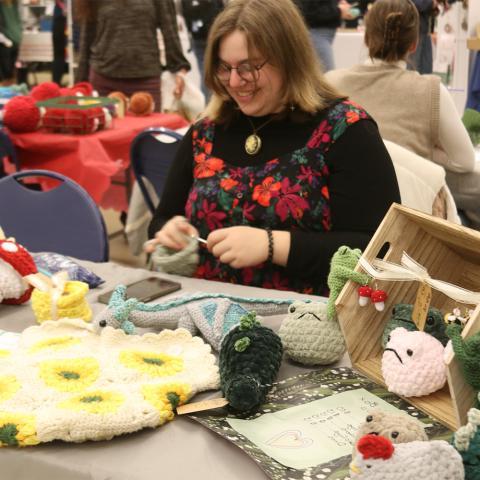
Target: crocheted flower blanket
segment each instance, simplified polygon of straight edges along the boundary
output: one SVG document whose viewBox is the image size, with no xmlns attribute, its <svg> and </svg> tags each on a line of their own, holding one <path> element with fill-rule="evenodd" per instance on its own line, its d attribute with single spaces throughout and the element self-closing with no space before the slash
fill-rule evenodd
<svg viewBox="0 0 480 480">
<path fill-rule="evenodd" d="M 91 326 L 78 319 L 66 319 L 28 328 L 22 334 L 17 348 L 0 350 L 0 446 L 20 446 L 33 445 L 58 439 L 70 442 L 82 442 L 88 440 L 103 440 L 148 427 L 157 427 L 173 419 L 176 406 L 186 402 L 197 392 L 219 388 L 219 374 L 210 346 L 184 329 L 165 330 L 158 334 L 149 333 L 142 336 L 129 336 L 119 329 L 107 327 L 98 336 Z"/>
</svg>

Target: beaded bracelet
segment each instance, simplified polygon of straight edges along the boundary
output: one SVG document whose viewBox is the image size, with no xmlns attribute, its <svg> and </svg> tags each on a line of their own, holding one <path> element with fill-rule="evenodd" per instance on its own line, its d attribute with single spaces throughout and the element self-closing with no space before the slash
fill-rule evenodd
<svg viewBox="0 0 480 480">
<path fill-rule="evenodd" d="M 270 263 L 273 261 L 274 246 L 273 235 L 271 228 L 266 228 L 266 230 L 268 238 L 268 253 L 267 262 Z"/>
</svg>

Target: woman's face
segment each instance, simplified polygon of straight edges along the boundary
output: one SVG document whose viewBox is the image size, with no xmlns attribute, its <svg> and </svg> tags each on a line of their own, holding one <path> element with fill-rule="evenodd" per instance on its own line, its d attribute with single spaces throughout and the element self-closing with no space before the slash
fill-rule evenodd
<svg viewBox="0 0 480 480">
<path fill-rule="evenodd" d="M 281 101 L 281 92 L 283 84 L 283 80 L 278 69 L 270 64 L 265 57 L 254 49 L 249 56 L 247 40 L 245 34 L 237 30 L 222 39 L 219 46 L 219 64 L 223 73 L 228 72 L 228 67 L 235 67 L 231 71 L 229 80 L 221 81 L 228 93 L 238 105 L 243 113 L 250 116 L 261 116 L 282 111 L 284 107 Z M 249 75 L 244 73 L 244 63 L 252 67 L 264 65 L 260 69 L 251 68 L 252 72 L 256 77 L 257 81 L 248 81 Z M 248 79 L 241 77 L 237 71 L 240 66 L 242 75 Z"/>
</svg>

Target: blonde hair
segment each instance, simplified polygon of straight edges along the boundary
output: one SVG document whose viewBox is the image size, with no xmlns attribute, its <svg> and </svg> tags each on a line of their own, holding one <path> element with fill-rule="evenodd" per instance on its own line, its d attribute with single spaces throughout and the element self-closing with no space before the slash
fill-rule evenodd
<svg viewBox="0 0 480 480">
<path fill-rule="evenodd" d="M 419 21 L 419 15 L 416 7 L 411 0 L 377 0 L 367 14 L 365 21 L 365 43 L 369 50 L 370 57 L 392 62 L 405 59 L 413 45 L 418 41 Z"/>
<path fill-rule="evenodd" d="M 299 10 L 291 0 L 231 0 L 215 20 L 210 29 L 205 56 L 205 83 L 213 92 L 205 113 L 211 119 L 221 123 L 231 120 L 237 106 L 216 76 L 220 44 L 224 38 L 235 31 L 242 32 L 246 37 L 249 51 L 256 50 L 266 58 L 270 64 L 277 68 L 283 80 L 282 103 L 286 106 L 293 106 L 300 111 L 312 114 L 323 109 L 342 97 L 337 91 L 324 80 L 319 60 L 312 44 L 309 32 Z"/>
</svg>

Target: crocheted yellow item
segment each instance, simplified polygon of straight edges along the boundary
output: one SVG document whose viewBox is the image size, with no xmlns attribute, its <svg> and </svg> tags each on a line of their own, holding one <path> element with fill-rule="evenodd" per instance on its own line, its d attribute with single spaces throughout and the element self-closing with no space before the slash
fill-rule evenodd
<svg viewBox="0 0 480 480">
<path fill-rule="evenodd" d="M 219 388 L 218 368 L 210 346 L 184 329 L 165 330 L 158 334 L 126 335 L 123 330 L 104 327 L 99 336 L 92 326 L 79 319 L 64 319 L 56 321 L 47 321 L 38 326 L 28 328 L 21 335 L 17 347 L 10 349 L 10 355 L 0 359 L 0 446 L 20 446 L 59 440 L 77 442 L 89 440 L 106 440 L 118 435 L 132 432 L 148 427 L 157 427 L 172 419 L 177 406 L 185 403 L 199 391 Z"/>
<path fill-rule="evenodd" d="M 10 355 L 10 351 L 2 349 L 0 349 L 0 359 L 6 357 L 8 357 Z"/>
<path fill-rule="evenodd" d="M 68 281 L 65 285 L 65 289 L 62 295 L 58 300 L 56 306 L 52 304 L 52 297 L 50 293 L 44 292 L 37 289 L 33 290 L 31 298 L 32 307 L 38 323 L 41 323 L 48 320 L 54 320 L 64 318 L 80 318 L 88 322 L 92 319 L 92 312 L 90 307 L 85 298 L 89 289 L 88 284 L 78 281 Z"/>
</svg>

